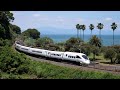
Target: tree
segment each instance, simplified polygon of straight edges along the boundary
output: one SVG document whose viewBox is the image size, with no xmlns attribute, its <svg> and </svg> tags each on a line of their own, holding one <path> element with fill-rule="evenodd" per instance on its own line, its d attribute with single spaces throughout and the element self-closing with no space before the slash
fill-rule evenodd
<svg viewBox="0 0 120 90">
<path fill-rule="evenodd" d="M 36 29 L 27 29 L 26 31 L 22 32 L 23 37 L 24 36 L 27 36 L 29 39 L 29 37 L 35 39 L 40 38 L 40 32 Z"/>
<path fill-rule="evenodd" d="M 13 32 L 17 34 L 21 34 L 21 28 L 19 26 L 10 24 L 10 26 Z"/>
<path fill-rule="evenodd" d="M 116 57 L 115 62 L 120 64 L 120 53 L 117 53 Z"/>
<path fill-rule="evenodd" d="M 114 57 L 115 59 L 116 53 L 114 49 L 115 48 L 109 48 L 109 50 L 108 48 L 104 54 L 104 58 L 112 60 L 111 61 L 111 63 L 115 62 L 113 61 Z"/>
<path fill-rule="evenodd" d="M 92 24 L 90 24 L 89 28 L 91 31 L 91 38 L 92 36 L 92 30 L 94 29 L 94 25 Z"/>
<path fill-rule="evenodd" d="M 113 24 L 112 22 L 111 29 L 113 29 L 113 46 L 114 44 L 114 32 L 117 27 L 117 24 L 114 22 Z"/>
<path fill-rule="evenodd" d="M 100 29 L 99 33 L 99 37 L 101 41 L 101 28 L 102 30 L 104 25 L 102 23 L 98 23 L 98 24 L 97 28 Z"/>
<path fill-rule="evenodd" d="M 81 25 L 77 24 L 76 26 L 77 32 L 77 39 L 78 37 L 79 29 L 80 27 L 79 26 Z"/>
<path fill-rule="evenodd" d="M 2 26 L 3 28 L 4 26 L 5 32 L 5 38 L 7 39 L 11 39 L 12 37 L 11 36 L 13 35 L 11 35 L 9 26 L 10 22 L 14 20 L 13 13 L 12 13 L 9 11 L 0 11 L 0 23 Z"/>
<path fill-rule="evenodd" d="M 0 38 L 6 39 L 5 38 L 5 31 L 4 27 L 2 27 L 1 23 L 0 25 Z"/>
<path fill-rule="evenodd" d="M 101 47 L 102 45 L 101 40 L 95 35 L 93 36 L 92 37 L 89 42 L 90 45 L 95 45 L 93 46 Z"/>
<path fill-rule="evenodd" d="M 84 25 L 82 25 L 83 35 L 83 42 L 84 40 L 84 31 L 86 28 L 86 26 Z"/>
<path fill-rule="evenodd" d="M 100 51 L 98 47 L 93 46 L 91 49 L 91 50 L 93 54 L 93 60 L 96 60 L 95 56 L 99 54 Z"/>
<path fill-rule="evenodd" d="M 36 47 L 40 47 L 45 49 L 47 46 L 49 48 L 50 45 L 55 43 L 53 41 L 52 39 L 47 37 L 42 37 L 44 38 L 39 38 L 35 41 L 35 45 Z"/>
<path fill-rule="evenodd" d="M 72 37 L 66 41 L 65 46 L 65 51 L 69 51 L 71 47 L 72 48 L 77 48 L 77 50 L 79 45 L 82 41 L 83 42 L 80 38 L 76 38 Z"/>
</svg>

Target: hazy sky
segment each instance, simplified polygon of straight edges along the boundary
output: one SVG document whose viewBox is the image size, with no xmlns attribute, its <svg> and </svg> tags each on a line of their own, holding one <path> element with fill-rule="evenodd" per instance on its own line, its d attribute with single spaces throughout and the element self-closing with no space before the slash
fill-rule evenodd
<svg viewBox="0 0 120 90">
<path fill-rule="evenodd" d="M 29 28 L 33 28 L 50 27 L 61 28 L 61 30 L 64 29 L 76 29 L 75 25 L 79 23 L 80 24 L 85 24 L 88 30 L 89 23 L 90 24 L 94 24 L 95 26 L 96 31 L 97 29 L 96 27 L 98 23 L 102 23 L 104 24 L 104 28 L 103 30 L 105 31 L 104 34 L 112 33 L 111 29 L 110 25 L 111 27 L 112 22 L 117 22 L 115 23 L 119 26 L 118 27 L 115 32 L 115 34 L 119 34 L 120 32 L 120 11 L 12 11 L 14 15 L 15 19 L 13 23 L 14 24 L 19 26 L 22 30 L 23 31 Z"/>
</svg>

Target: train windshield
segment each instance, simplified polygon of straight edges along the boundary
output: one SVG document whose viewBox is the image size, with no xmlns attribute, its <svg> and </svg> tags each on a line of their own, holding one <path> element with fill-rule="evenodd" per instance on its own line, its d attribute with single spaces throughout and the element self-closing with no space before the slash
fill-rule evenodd
<svg viewBox="0 0 120 90">
<path fill-rule="evenodd" d="M 86 55 L 82 55 L 83 58 L 88 60 L 88 57 Z"/>
</svg>

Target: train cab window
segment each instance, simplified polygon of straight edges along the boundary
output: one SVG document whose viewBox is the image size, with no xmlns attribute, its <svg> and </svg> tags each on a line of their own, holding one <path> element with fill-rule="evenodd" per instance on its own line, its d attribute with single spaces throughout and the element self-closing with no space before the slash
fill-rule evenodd
<svg viewBox="0 0 120 90">
<path fill-rule="evenodd" d="M 67 54 L 66 55 L 67 57 Z"/>
<path fill-rule="evenodd" d="M 88 57 L 86 55 L 82 55 L 83 58 L 88 60 Z"/>
<path fill-rule="evenodd" d="M 76 56 L 76 58 L 81 59 L 80 56 Z"/>
</svg>

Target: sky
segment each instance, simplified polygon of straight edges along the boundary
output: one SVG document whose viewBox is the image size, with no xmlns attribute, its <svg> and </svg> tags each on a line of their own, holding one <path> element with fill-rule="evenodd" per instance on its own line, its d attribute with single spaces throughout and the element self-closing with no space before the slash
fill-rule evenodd
<svg viewBox="0 0 120 90">
<path fill-rule="evenodd" d="M 102 23 L 104 24 L 104 28 L 102 32 L 102 34 L 112 34 L 111 25 L 114 21 L 118 26 L 116 30 L 115 29 L 115 34 L 120 34 L 120 11 L 10 11 L 14 14 L 15 20 L 11 23 L 20 27 L 22 31 L 27 30 L 25 29 L 32 28 L 41 29 L 46 27 L 50 28 L 61 29 L 58 31 L 59 33 L 64 32 L 65 28 L 67 30 L 74 30 L 75 32 L 71 32 L 76 34 L 76 28 L 76 24 L 82 24 L 86 25 L 86 29 L 85 34 L 89 34 L 90 33 L 89 26 L 90 24 L 94 24 L 95 26 L 95 30 L 94 28 L 93 34 L 98 34 L 99 32 L 99 31 L 96 26 L 97 26 L 98 23 Z M 45 31 L 44 29 L 44 31 L 43 34 Z"/>
</svg>

